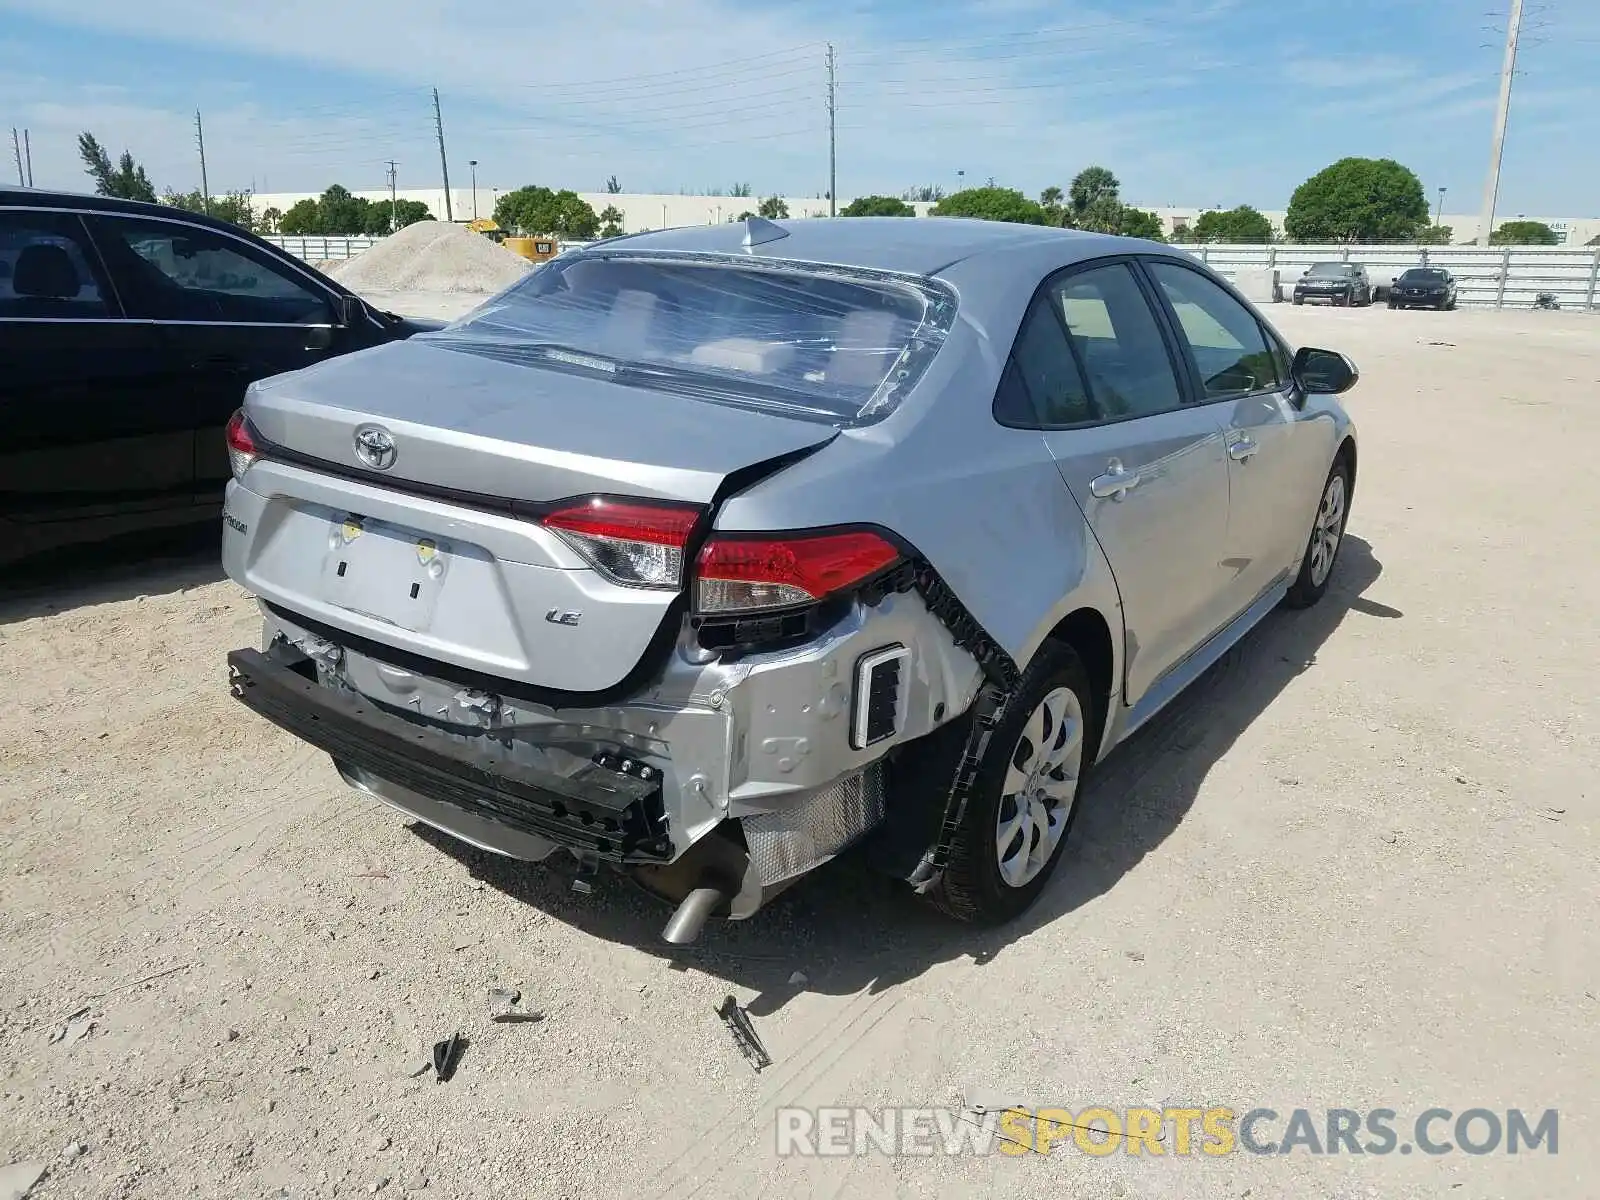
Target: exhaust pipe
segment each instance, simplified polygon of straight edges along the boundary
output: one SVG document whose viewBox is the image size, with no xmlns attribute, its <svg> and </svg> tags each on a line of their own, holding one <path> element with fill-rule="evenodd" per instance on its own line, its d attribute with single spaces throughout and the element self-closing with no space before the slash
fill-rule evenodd
<svg viewBox="0 0 1600 1200">
<path fill-rule="evenodd" d="M 661 933 L 665 942 L 676 945 L 688 945 L 697 940 L 704 926 L 714 910 L 729 899 L 728 893 L 718 888 L 710 886 L 700 886 L 690 892 L 679 905 Z"/>
</svg>

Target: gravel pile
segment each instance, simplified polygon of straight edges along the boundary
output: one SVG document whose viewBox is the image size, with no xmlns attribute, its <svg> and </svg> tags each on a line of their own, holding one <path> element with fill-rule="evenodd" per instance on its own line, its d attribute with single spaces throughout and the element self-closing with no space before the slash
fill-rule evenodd
<svg viewBox="0 0 1600 1200">
<path fill-rule="evenodd" d="M 337 279 L 356 292 L 496 293 L 516 282 L 533 267 L 531 263 L 482 236 L 446 222 L 424 221 L 405 227 L 337 268 Z"/>
</svg>

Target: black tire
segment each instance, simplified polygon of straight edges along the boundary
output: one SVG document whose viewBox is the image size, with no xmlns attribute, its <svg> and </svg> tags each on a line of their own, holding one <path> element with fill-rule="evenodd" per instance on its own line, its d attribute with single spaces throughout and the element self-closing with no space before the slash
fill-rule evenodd
<svg viewBox="0 0 1600 1200">
<path fill-rule="evenodd" d="M 1397 302 L 1392 299 L 1388 302 L 1388 308 L 1391 310 L 1395 310 L 1400 307 Z"/>
<path fill-rule="evenodd" d="M 1457 302 L 1456 298 L 1452 297 L 1445 303 L 1444 308 L 1445 311 L 1455 311 L 1457 307 Z"/>
<path fill-rule="evenodd" d="M 1102 717 L 1084 666 L 1076 652 L 1065 644 L 1049 642 L 1040 650 L 1005 703 L 976 772 L 943 877 L 924 897 L 948 916 L 960 921 L 986 925 L 1002 924 L 1021 915 L 1038 899 L 1055 871 L 1079 811 L 1084 780 L 1098 742 Z M 1083 715 L 1079 733 L 1083 747 L 1071 804 L 1053 852 L 1036 875 L 1022 886 L 1011 886 L 1001 874 L 997 834 L 1003 806 L 1006 775 L 1022 745 L 1024 730 L 1046 697 L 1061 687 L 1071 690 Z"/>
<path fill-rule="evenodd" d="M 1326 592 L 1337 565 L 1337 556 L 1343 545 L 1349 515 L 1351 494 L 1351 477 L 1348 461 L 1342 454 L 1336 458 L 1320 493 L 1312 530 L 1308 538 L 1299 573 L 1284 599 L 1286 607 L 1298 609 L 1308 608 L 1318 602 Z M 1313 563 L 1317 540 L 1324 532 L 1323 519 L 1335 479 L 1339 480 L 1341 500 L 1337 524 L 1337 541 L 1333 548 L 1331 559 L 1319 580 Z"/>
<path fill-rule="evenodd" d="M 1296 306 L 1300 306 L 1304 304 L 1304 297 L 1298 294 L 1293 296 L 1292 304 Z"/>
</svg>

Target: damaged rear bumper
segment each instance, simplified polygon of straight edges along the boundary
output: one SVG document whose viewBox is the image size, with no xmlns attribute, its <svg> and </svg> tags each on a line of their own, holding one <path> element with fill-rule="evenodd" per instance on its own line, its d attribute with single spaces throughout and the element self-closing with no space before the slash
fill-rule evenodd
<svg viewBox="0 0 1600 1200">
<path fill-rule="evenodd" d="M 391 715 L 355 693 L 336 691 L 261 652 L 241 648 L 228 654 L 231 693 L 251 710 L 333 757 L 347 777 L 382 779 L 469 819 L 472 824 L 493 824 L 525 836 L 523 846 L 560 845 L 616 864 L 667 862 L 673 855 L 665 829 L 659 770 L 606 755 L 570 777 L 493 757 L 440 731 Z M 450 819 L 437 812 L 429 824 Z"/>
</svg>

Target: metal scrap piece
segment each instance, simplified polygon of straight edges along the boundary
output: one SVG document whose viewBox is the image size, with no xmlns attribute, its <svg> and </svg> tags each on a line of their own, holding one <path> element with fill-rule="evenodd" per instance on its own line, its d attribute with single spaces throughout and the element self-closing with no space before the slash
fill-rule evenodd
<svg viewBox="0 0 1600 1200">
<path fill-rule="evenodd" d="M 453 1076 L 467 1042 L 458 1031 L 446 1039 L 435 1044 L 433 1048 L 432 1063 L 437 1083 L 447 1083 Z"/>
<path fill-rule="evenodd" d="M 758 1072 L 772 1065 L 772 1059 L 760 1041 L 746 1011 L 739 1006 L 734 996 L 730 995 L 714 1011 L 729 1028 L 740 1050 Z"/>
</svg>

